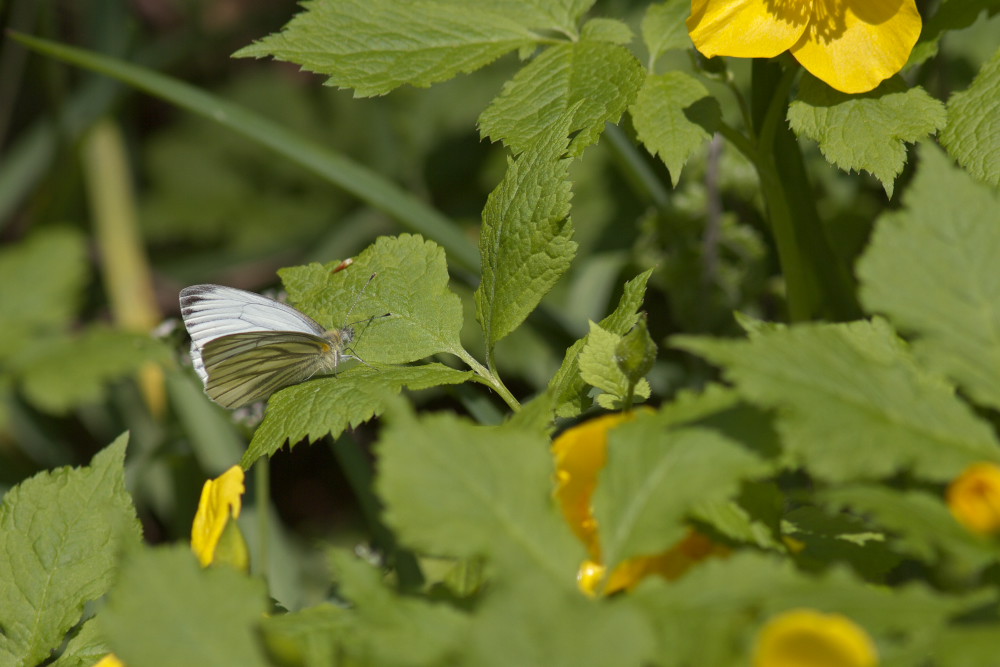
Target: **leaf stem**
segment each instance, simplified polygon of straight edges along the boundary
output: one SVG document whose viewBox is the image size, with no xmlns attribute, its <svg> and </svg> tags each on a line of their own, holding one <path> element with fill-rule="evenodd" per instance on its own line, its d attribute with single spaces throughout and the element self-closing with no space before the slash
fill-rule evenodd
<svg viewBox="0 0 1000 667">
<path fill-rule="evenodd" d="M 492 388 L 505 402 L 512 411 L 516 412 L 520 410 L 521 406 L 514 396 L 506 387 L 499 376 L 480 363 L 466 351 L 463 349 L 457 354 L 476 374 L 476 380 Z"/>
</svg>

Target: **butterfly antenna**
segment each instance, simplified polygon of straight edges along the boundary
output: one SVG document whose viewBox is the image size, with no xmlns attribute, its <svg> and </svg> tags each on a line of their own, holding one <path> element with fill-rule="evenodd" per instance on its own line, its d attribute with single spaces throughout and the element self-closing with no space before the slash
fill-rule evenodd
<svg viewBox="0 0 1000 667">
<path fill-rule="evenodd" d="M 368 328 L 375 319 L 380 319 L 391 316 L 393 313 L 387 313 L 380 315 L 373 315 L 366 320 L 362 320 L 347 326 L 352 326 L 361 322 L 365 322 L 365 325 L 357 335 L 354 340 L 355 343 L 359 341 Z M 375 370 L 379 370 L 372 366 L 359 357 L 351 347 L 349 347 L 343 350 L 364 365 Z"/>
<path fill-rule="evenodd" d="M 378 273 L 373 272 L 368 279 L 365 284 L 358 292 L 354 300 L 348 310 L 345 316 L 345 320 L 348 319 L 351 313 L 357 305 L 360 299 L 364 292 L 371 283 Z"/>
</svg>

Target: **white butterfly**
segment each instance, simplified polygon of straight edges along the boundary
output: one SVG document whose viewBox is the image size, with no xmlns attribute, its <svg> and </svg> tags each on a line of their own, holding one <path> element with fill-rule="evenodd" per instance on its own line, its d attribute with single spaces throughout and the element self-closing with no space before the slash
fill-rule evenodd
<svg viewBox="0 0 1000 667">
<path fill-rule="evenodd" d="M 356 338 L 353 326 L 327 330 L 309 317 L 290 306 L 248 291 L 217 285 L 205 284 L 188 287 L 179 292 L 183 320 L 192 340 L 191 354 L 195 370 L 204 384 L 207 396 L 226 408 L 235 408 L 266 399 L 278 389 L 307 380 L 317 374 L 335 372 L 342 361 L 357 357 L 347 346 Z"/>
</svg>

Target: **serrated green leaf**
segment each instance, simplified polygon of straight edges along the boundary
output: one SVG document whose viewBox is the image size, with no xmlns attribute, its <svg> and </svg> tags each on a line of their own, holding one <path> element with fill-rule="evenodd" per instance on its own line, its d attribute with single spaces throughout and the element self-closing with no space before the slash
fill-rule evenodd
<svg viewBox="0 0 1000 667">
<path fill-rule="evenodd" d="M 657 354 L 657 347 L 649 334 L 646 314 L 643 313 L 634 327 L 622 337 L 615 349 L 615 363 L 630 382 L 634 383 L 645 376 L 652 370 Z"/>
<path fill-rule="evenodd" d="M 850 95 L 836 91 L 814 77 L 806 75 L 801 82 L 797 98 L 789 107 L 788 119 L 797 136 L 815 139 L 827 160 L 846 171 L 867 170 L 880 181 L 888 196 L 892 196 L 895 178 L 902 170 L 906 160 L 906 144 L 920 141 L 943 127 L 946 119 L 944 105 L 920 88 L 910 88 L 897 76 L 882 83 L 873 91 L 858 95 Z"/>
<path fill-rule="evenodd" d="M 634 37 L 632 30 L 627 24 L 617 19 L 601 18 L 589 19 L 583 27 L 581 34 L 581 38 L 586 41 L 602 41 L 622 45 L 628 45 Z"/>
<path fill-rule="evenodd" d="M 579 356 L 587 340 L 586 336 L 573 344 L 567 351 L 562 364 L 550 382 L 548 388 L 553 397 L 556 415 L 562 417 L 571 417 L 579 415 L 593 403 L 587 396 L 587 384 L 580 375 Z M 645 295 L 646 284 L 652 272 L 652 268 L 626 283 L 623 294 L 615 311 L 599 323 L 602 328 L 614 334 L 623 335 L 634 326 Z"/>
<path fill-rule="evenodd" d="M 25 345 L 40 335 L 51 335 L 67 327 L 77 310 L 88 270 L 85 242 L 80 232 L 68 228 L 42 231 L 32 235 L 17 245 L 0 251 L 0 323 L 0 361 L 10 358 L 20 353 Z"/>
<path fill-rule="evenodd" d="M 1000 276 L 994 268 L 994 259 L 1000 252 L 1000 196 L 953 166 L 938 148 L 926 143 L 920 150 L 921 164 L 903 199 L 904 209 L 887 213 L 880 218 L 870 244 L 856 269 L 861 282 L 860 297 L 867 310 L 885 313 L 900 329 L 917 334 L 914 352 L 923 362 L 953 379 L 978 402 L 1000 408 L 1000 379 L 995 369 L 1000 368 Z"/>
<path fill-rule="evenodd" d="M 473 373 L 458 371 L 437 363 L 416 366 L 389 366 L 376 369 L 360 366 L 342 372 L 335 376 L 317 378 L 279 391 L 270 398 L 265 419 L 257 429 L 240 465 L 247 469 L 263 456 L 272 456 L 288 441 L 290 448 L 303 439 L 315 441 L 328 435 L 337 438 L 347 427 L 354 427 L 382 413 L 391 397 L 400 392 L 404 387 L 417 390 L 448 384 L 459 384 L 470 379 Z"/>
<path fill-rule="evenodd" d="M 567 144 L 566 132 L 567 122 L 561 122 L 540 136 L 538 142 L 515 159 L 508 159 L 508 169 L 503 181 L 490 195 L 484 208 L 480 247 L 483 271 L 482 281 L 475 293 L 477 316 L 483 327 L 487 343 L 491 347 L 518 327 L 567 270 L 576 252 L 577 244 L 572 241 L 573 227 L 568 217 L 571 197 L 568 175 L 568 161 L 562 158 Z"/>
<path fill-rule="evenodd" d="M 375 488 L 385 504 L 384 521 L 394 529 L 401 542 L 429 554 L 463 557 L 487 556 L 509 576 L 520 576 L 520 572 L 537 572 L 571 590 L 575 588 L 575 574 L 585 552 L 553 504 L 553 463 L 546 438 L 533 431 L 524 431 L 511 426 L 481 427 L 448 414 L 438 414 L 417 420 L 405 405 L 398 406 L 375 449 L 379 457 L 379 475 Z"/>
<path fill-rule="evenodd" d="M 131 499 L 124 486 L 124 463 L 127 435 L 122 435 L 94 457 L 89 467 L 72 469 L 67 467 L 40 473 L 16 486 L 5 495 L 0 510 L 0 629 L 0 664 L 33 665 L 43 661 L 61 644 L 67 631 L 80 620 L 85 604 L 102 596 L 111 584 L 121 549 L 139 544 L 141 532 Z"/>
<path fill-rule="evenodd" d="M 387 0 L 315 0 L 303 3 L 305 10 L 292 19 L 280 33 L 273 34 L 237 52 L 236 57 L 272 57 L 300 65 L 303 69 L 328 76 L 329 85 L 353 89 L 356 96 L 364 97 L 384 94 L 404 84 L 424 87 L 481 68 L 505 54 L 534 44 L 538 38 L 529 28 L 489 3 L 478 4 L 474 12 L 452 0 L 420 0 L 404 3 Z"/>
<path fill-rule="evenodd" d="M 107 385 L 112 381 L 135 373 L 145 364 L 151 362 L 167 362 L 172 356 L 169 348 L 149 335 L 110 329 L 99 324 L 87 329 L 80 338 L 62 337 L 48 341 L 42 346 L 33 348 L 30 358 L 18 363 L 17 372 L 25 395 L 32 404 L 43 410 L 56 414 L 61 414 L 79 405 L 98 402 L 103 399 Z"/>
<path fill-rule="evenodd" d="M 494 141 L 501 141 L 516 153 L 528 150 L 538 137 L 567 114 L 572 113 L 568 134 L 576 134 L 569 146 L 568 155 L 577 156 L 599 139 L 606 122 L 616 123 L 635 96 L 642 82 L 642 69 L 635 57 L 624 47 L 606 42 L 579 41 L 549 47 L 505 84 L 502 92 L 481 115 L 479 121 L 482 135 Z"/>
<path fill-rule="evenodd" d="M 869 479 L 887 476 L 906 469 L 927 480 L 950 480 L 969 464 L 977 460 L 999 461 L 1000 450 L 990 427 L 973 413 L 939 377 L 917 366 L 886 325 L 878 323 L 858 322 L 850 324 L 825 325 L 811 324 L 764 332 L 749 341 L 728 341 L 678 336 L 673 343 L 723 366 L 726 375 L 748 401 L 778 410 L 778 427 L 788 451 L 815 476 L 831 480 Z"/>
<path fill-rule="evenodd" d="M 691 11 L 691 3 L 686 0 L 669 0 L 665 2 L 650 5 L 642 19 L 641 26 L 642 37 L 649 55 L 648 69 L 651 73 L 657 60 L 664 52 L 674 49 L 690 49 L 692 45 L 685 22 Z"/>
<path fill-rule="evenodd" d="M 680 177 L 682 167 L 693 153 L 712 137 L 721 119 L 721 111 L 718 102 L 698 80 L 685 73 L 674 71 L 659 75 L 648 75 L 630 109 L 638 138 L 652 154 L 659 156 L 670 172 L 672 181 L 676 184 Z"/>
<path fill-rule="evenodd" d="M 365 362 L 380 364 L 400 364 L 418 360 L 444 351 L 460 357 L 464 351 L 459 339 L 462 322 L 461 300 L 448 288 L 448 272 L 444 252 L 438 245 L 417 235 L 404 234 L 394 237 L 382 237 L 358 256 L 348 269 L 332 273 L 339 261 L 281 269 L 279 273 L 294 305 L 326 327 L 341 327 L 354 322 L 357 336 L 352 347 Z"/>
<path fill-rule="evenodd" d="M 267 665 L 257 639 L 257 631 L 267 609 L 267 597 L 263 581 L 249 578 L 234 569 L 226 567 L 201 568 L 188 544 L 139 551 L 125 561 L 116 584 L 98 618 L 101 628 L 117 656 L 126 664 L 147 666 L 234 665 L 254 667 Z"/>
<path fill-rule="evenodd" d="M 466 652 L 462 664 L 502 667 L 513 665 L 544 665 L 548 667 L 604 667 L 608 665 L 635 665 L 650 664 L 653 642 L 650 623 L 633 608 L 619 600 L 610 601 L 589 599 L 576 590 L 567 590 L 544 578 L 524 573 L 502 586 L 496 586 L 477 609 L 465 646 Z"/>
<path fill-rule="evenodd" d="M 625 409 L 625 400 L 629 392 L 630 382 L 616 362 L 617 349 L 622 337 L 603 329 L 591 321 L 589 332 L 579 358 L 579 367 L 583 381 L 604 392 L 597 397 L 598 404 L 609 410 Z M 642 399 L 648 398 L 650 394 L 649 384 L 641 378 L 634 388 L 635 396 Z"/>
<path fill-rule="evenodd" d="M 941 625 L 948 617 L 983 603 L 988 595 L 946 596 L 919 584 L 892 588 L 873 586 L 839 569 L 817 578 L 794 570 L 787 561 L 752 553 L 742 553 L 727 559 L 711 559 L 695 568 L 678 581 L 669 584 L 651 579 L 631 594 L 635 604 L 644 609 L 656 628 L 660 651 L 657 657 L 664 665 L 729 665 L 744 664 L 748 647 L 764 621 L 773 614 L 802 607 L 843 614 L 872 634 L 878 643 L 917 642 L 928 629 Z"/>
<path fill-rule="evenodd" d="M 600 535 L 602 558 L 609 571 L 626 559 L 636 556 L 657 554 L 670 548 L 688 532 L 683 520 L 699 505 L 727 500 L 737 495 L 741 482 L 765 470 L 761 460 L 738 444 L 711 430 L 694 428 L 669 430 L 658 416 L 639 413 L 634 420 L 620 425 L 609 433 L 606 465 L 600 472 L 593 502 Z"/>
<path fill-rule="evenodd" d="M 984 65 L 969 88 L 952 96 L 948 101 L 948 122 L 941 134 L 941 142 L 963 167 L 976 178 L 996 188 L 1000 183 L 1000 116 L 997 112 L 997 100 L 1000 96 L 1000 49 L 992 59 Z"/>
<path fill-rule="evenodd" d="M 467 637 L 468 618 L 447 605 L 397 594 L 386 587 L 381 572 L 349 552 L 334 550 L 329 555 L 341 595 L 352 602 L 349 630 L 343 653 L 356 659 L 359 664 L 384 665 L 427 665 L 448 664 Z"/>
<path fill-rule="evenodd" d="M 103 636 L 99 633 L 97 621 L 92 618 L 83 624 L 77 633 L 68 643 L 61 655 L 52 663 L 52 667 L 93 667 L 105 656 L 112 651 Z"/>
<path fill-rule="evenodd" d="M 958 567 L 966 571 L 977 570 L 997 560 L 1000 550 L 988 541 L 972 534 L 957 522 L 941 499 L 920 491 L 903 491 L 877 486 L 851 486 L 821 491 L 817 497 L 819 502 L 842 508 L 850 508 L 854 513 L 868 516 L 880 527 L 898 536 L 893 542 L 895 548 L 930 565 L 935 563 L 943 554 L 957 561 Z"/>
</svg>

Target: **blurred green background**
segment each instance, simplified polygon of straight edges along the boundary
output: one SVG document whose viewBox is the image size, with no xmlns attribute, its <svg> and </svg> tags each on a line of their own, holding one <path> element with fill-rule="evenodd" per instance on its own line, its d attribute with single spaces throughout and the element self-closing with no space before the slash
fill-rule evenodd
<svg viewBox="0 0 1000 667">
<path fill-rule="evenodd" d="M 125 429 L 131 431 L 128 477 L 149 541 L 186 540 L 202 482 L 238 461 L 260 414 L 231 414 L 208 402 L 189 366 L 185 335 L 178 319 L 177 292 L 186 285 L 213 282 L 261 292 L 280 289 L 277 268 L 354 256 L 380 235 L 410 231 L 382 212 L 254 142 L 213 122 L 109 80 L 29 52 L 5 35 L 0 46 L 0 493 L 42 469 L 83 463 Z M 284 63 L 230 59 L 230 53 L 285 24 L 298 9 L 291 0 L 11 0 L 0 5 L 2 27 L 80 47 L 150 68 L 259 113 L 315 144 L 356 161 L 440 211 L 474 247 L 482 206 L 506 169 L 506 151 L 480 140 L 475 120 L 520 64 L 509 55 L 483 71 L 428 89 L 405 88 L 383 98 L 358 99 Z M 571 271 L 544 302 L 544 310 L 497 348 L 501 375 L 520 399 L 543 389 L 570 344 L 613 307 L 624 281 L 655 265 L 646 307 L 656 342 L 676 332 L 737 334 L 734 309 L 765 319 L 783 319 L 782 286 L 751 166 L 719 139 L 705 146 L 674 185 L 663 165 L 636 149 L 627 119 L 573 165 L 573 219 L 580 251 Z M 290 607 L 319 598 L 325 589 L 315 541 L 364 542 L 372 530 L 341 471 L 337 443 L 323 442 L 279 454 L 272 460 L 272 589 Z M 877 213 L 892 205 L 873 178 L 837 172 L 809 145 L 806 153 L 821 212 L 838 252 L 849 262 L 860 253 Z M 997 21 L 980 20 L 967 30 L 947 34 L 938 57 L 905 74 L 940 99 L 967 86 L 978 63 L 987 59 Z M 709 370 L 688 357 L 663 349 L 650 379 L 656 401 L 707 380 Z M 414 396 L 427 409 L 452 409 L 489 423 L 502 417 L 502 404 L 477 388 L 461 387 Z M 466 301 L 466 346 L 480 353 L 471 295 L 479 277 L 455 268 L 452 286 Z M 599 1 L 591 14 L 626 18 L 635 27 L 647 2 Z M 252 544 L 257 504 L 252 483 L 244 525 Z M 364 446 L 377 434 L 377 424 L 360 428 L 351 435 Z M 693 69 L 689 54 L 679 53 L 661 67 Z M 747 63 L 731 62 L 737 84 L 746 79 Z"/>
</svg>

